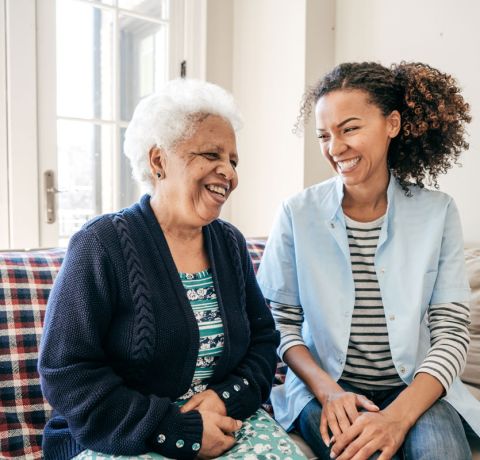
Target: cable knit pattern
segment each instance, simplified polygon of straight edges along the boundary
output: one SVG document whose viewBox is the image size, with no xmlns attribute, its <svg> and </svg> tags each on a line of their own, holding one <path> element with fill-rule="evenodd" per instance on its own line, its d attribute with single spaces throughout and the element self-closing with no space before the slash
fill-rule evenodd
<svg viewBox="0 0 480 460">
<path fill-rule="evenodd" d="M 222 229 L 227 240 L 227 244 L 228 248 L 232 261 L 235 270 L 237 281 L 239 286 L 240 300 L 240 304 L 243 311 L 246 303 L 245 294 L 245 289 L 244 268 L 241 266 L 242 260 L 239 247 L 238 242 L 233 230 L 233 227 L 220 220 L 218 220 Z"/>
<path fill-rule="evenodd" d="M 151 302 L 151 297 L 148 285 L 144 275 L 138 254 L 132 241 L 129 234 L 127 222 L 122 218 L 120 214 L 117 214 L 112 221 L 118 234 L 127 268 L 133 303 L 135 306 L 135 325 L 133 333 L 133 345 L 132 354 L 134 359 L 145 363 L 150 361 L 153 356 L 155 345 L 155 328 Z"/>
<path fill-rule="evenodd" d="M 66 256 L 49 297 L 39 360 L 39 370 L 43 393 L 55 411 L 55 416 L 45 426 L 43 441 L 43 451 L 46 459 L 64 460 L 85 449 L 116 455 L 137 455 L 154 451 L 171 458 L 192 459 L 197 455 L 194 447 L 202 441 L 203 423 L 201 415 L 196 409 L 183 414 L 174 402 L 191 384 L 199 349 L 198 326 L 161 228 L 150 206 L 150 197 L 146 194 L 140 202 L 116 214 L 105 215 L 91 221 L 72 237 Z M 225 332 L 224 350 L 211 379 L 212 387 L 224 399 L 228 414 L 243 419 L 255 412 L 270 393 L 276 362 L 277 335 L 271 315 L 256 281 L 243 237 L 233 226 L 223 228 L 215 221 L 203 228 L 206 249 L 210 261 Z"/>
</svg>

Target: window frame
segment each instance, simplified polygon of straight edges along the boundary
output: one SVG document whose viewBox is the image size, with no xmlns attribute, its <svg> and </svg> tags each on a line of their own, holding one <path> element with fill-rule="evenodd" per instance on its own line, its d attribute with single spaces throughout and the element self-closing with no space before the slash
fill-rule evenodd
<svg viewBox="0 0 480 460">
<path fill-rule="evenodd" d="M 26 248 L 39 246 L 39 215 L 38 192 L 37 97 L 36 23 L 36 4 L 34 0 L 5 0 L 3 5 L 4 21 L 0 26 L 0 32 L 4 37 L 4 58 L 3 65 L 4 79 L 5 111 L 2 117 L 6 118 L 6 133 L 2 147 L 7 149 L 1 156 L 2 163 L 6 164 L 7 183 L 0 190 L 2 204 L 7 202 L 6 208 L 8 227 L 7 238 L 2 237 L 2 247 L 4 242 L 8 248 Z M 0 217 L 4 219 L 5 210 Z"/>
<path fill-rule="evenodd" d="M 5 64 L 0 66 L 0 248 L 6 248 L 10 247 L 9 212 L 9 198 L 8 175 L 7 140 L 7 97 L 6 72 L 6 0 L 0 0 L 0 62 Z"/>
</svg>

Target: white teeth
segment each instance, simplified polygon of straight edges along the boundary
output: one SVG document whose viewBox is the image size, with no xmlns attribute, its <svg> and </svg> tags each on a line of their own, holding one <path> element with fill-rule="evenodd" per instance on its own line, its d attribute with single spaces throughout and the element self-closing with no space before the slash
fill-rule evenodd
<svg viewBox="0 0 480 460">
<path fill-rule="evenodd" d="M 224 187 L 216 185 L 207 185 L 206 188 L 211 191 L 219 194 L 223 196 L 225 196 L 226 193 L 228 189 Z"/>
<path fill-rule="evenodd" d="M 354 167 L 359 161 L 361 159 L 358 157 L 348 160 L 342 161 L 339 161 L 337 164 L 341 171 Z"/>
</svg>

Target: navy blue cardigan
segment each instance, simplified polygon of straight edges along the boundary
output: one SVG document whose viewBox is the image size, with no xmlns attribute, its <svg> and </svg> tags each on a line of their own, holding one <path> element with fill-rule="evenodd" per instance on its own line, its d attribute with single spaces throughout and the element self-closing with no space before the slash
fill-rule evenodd
<svg viewBox="0 0 480 460">
<path fill-rule="evenodd" d="M 45 459 L 69 459 L 86 448 L 104 453 L 120 455 L 138 455 L 152 450 L 169 457 L 188 459 L 196 457 L 195 444 L 201 442 L 203 427 L 200 413 L 194 410 L 182 415 L 173 401 L 187 391 L 192 380 L 199 348 L 199 334 L 197 324 L 164 236 L 150 206 L 150 197 L 146 194 L 138 203 L 120 212 L 99 217 L 87 224 L 72 238 L 64 261 L 49 298 L 39 360 L 42 389 L 55 414 L 45 427 L 43 446 Z M 224 401 L 229 415 L 243 420 L 256 411 L 269 394 L 274 374 L 278 336 L 270 313 L 256 281 L 244 238 L 233 225 L 217 220 L 202 229 L 224 326 L 225 347 L 209 385 Z"/>
</svg>

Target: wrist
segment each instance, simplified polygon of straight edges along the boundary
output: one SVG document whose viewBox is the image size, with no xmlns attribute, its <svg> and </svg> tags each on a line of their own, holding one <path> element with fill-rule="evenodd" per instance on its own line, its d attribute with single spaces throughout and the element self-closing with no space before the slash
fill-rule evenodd
<svg viewBox="0 0 480 460">
<path fill-rule="evenodd" d="M 381 412 L 393 421 L 406 433 L 412 428 L 416 421 L 413 417 L 409 415 L 409 412 L 398 405 L 394 402 L 384 409 Z"/>
<path fill-rule="evenodd" d="M 326 403 L 331 395 L 334 394 L 343 393 L 344 391 L 335 381 L 330 384 L 322 385 L 321 387 L 313 388 L 312 391 L 315 397 L 320 403 L 323 407 Z"/>
</svg>

